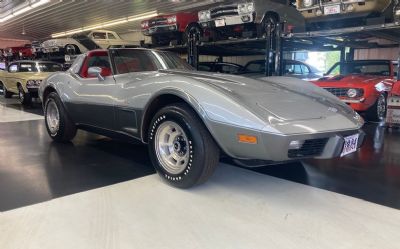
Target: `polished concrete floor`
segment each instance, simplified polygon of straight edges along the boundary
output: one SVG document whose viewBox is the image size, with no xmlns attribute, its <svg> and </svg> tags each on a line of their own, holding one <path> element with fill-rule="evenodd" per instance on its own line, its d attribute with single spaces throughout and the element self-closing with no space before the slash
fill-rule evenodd
<svg viewBox="0 0 400 249">
<path fill-rule="evenodd" d="M 203 186 L 184 191 L 171 188 L 162 183 L 154 173 L 145 146 L 125 143 L 85 132 L 79 132 L 77 137 L 70 144 L 58 144 L 51 141 L 46 132 L 39 103 L 29 108 L 22 108 L 15 99 L 5 101 L 0 95 L 0 213 L 0 248 L 57 248 L 58 238 L 67 241 L 64 248 L 133 248 L 126 245 L 137 242 L 136 248 L 176 248 L 179 243 L 175 240 L 168 241 L 168 237 L 192 243 L 188 248 L 264 248 L 267 244 L 274 248 L 398 248 L 400 229 L 400 166 L 400 130 L 388 130 L 378 124 L 367 124 L 364 128 L 368 135 L 364 147 L 356 153 L 340 159 L 328 160 L 310 160 L 305 162 L 263 167 L 253 171 L 222 163 L 214 177 Z M 151 225 L 157 232 L 166 229 L 158 242 L 154 240 Z M 46 233 L 54 235 L 54 240 L 46 240 Z M 175 226 L 182 226 L 178 231 L 168 229 Z"/>
</svg>

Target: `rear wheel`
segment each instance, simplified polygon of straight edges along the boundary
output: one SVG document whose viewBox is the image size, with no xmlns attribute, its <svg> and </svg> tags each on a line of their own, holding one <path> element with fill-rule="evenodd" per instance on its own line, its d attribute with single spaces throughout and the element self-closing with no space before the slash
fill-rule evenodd
<svg viewBox="0 0 400 249">
<path fill-rule="evenodd" d="M 21 84 L 18 84 L 18 94 L 20 102 L 23 105 L 30 105 L 32 102 L 32 98 L 30 94 L 25 92 Z"/>
<path fill-rule="evenodd" d="M 192 34 L 198 36 L 198 40 L 200 40 L 203 35 L 203 31 L 201 27 L 196 23 L 193 23 L 189 25 L 188 26 L 185 31 L 185 32 L 182 37 L 182 45 L 184 45 L 188 43 L 189 39 Z"/>
<path fill-rule="evenodd" d="M 51 92 L 45 100 L 45 106 L 44 110 L 45 122 L 48 133 L 52 139 L 58 142 L 66 142 L 71 140 L 75 137 L 77 129 L 75 125 L 68 116 L 66 112 L 58 95 L 54 92 Z"/>
<path fill-rule="evenodd" d="M 385 94 L 381 94 L 378 98 L 374 105 L 367 110 L 366 115 L 368 120 L 371 121 L 380 121 L 384 119 L 385 119 L 387 110 L 386 96 Z"/>
<path fill-rule="evenodd" d="M 79 50 L 78 46 L 77 46 L 73 44 L 67 44 L 64 49 L 65 49 L 65 54 L 68 55 L 73 55 L 80 54 L 80 50 Z"/>
<path fill-rule="evenodd" d="M 219 162 L 219 149 L 207 129 L 194 111 L 185 104 L 178 103 L 163 108 L 156 114 L 151 122 L 148 136 L 149 138 L 149 151 L 153 165 L 160 176 L 169 184 L 175 187 L 182 188 L 189 188 L 195 185 L 203 183 L 211 176 Z"/>
</svg>

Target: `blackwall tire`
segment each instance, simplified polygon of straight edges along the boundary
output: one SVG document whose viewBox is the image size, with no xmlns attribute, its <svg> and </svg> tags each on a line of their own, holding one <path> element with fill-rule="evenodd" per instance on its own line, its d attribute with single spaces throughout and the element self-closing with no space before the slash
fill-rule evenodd
<svg viewBox="0 0 400 249">
<path fill-rule="evenodd" d="M 153 164 L 159 176 L 172 186 L 179 188 L 188 188 L 205 182 L 213 173 L 219 162 L 219 149 L 209 132 L 202 121 L 192 109 L 186 104 L 177 103 L 163 108 L 154 116 L 151 122 L 148 134 L 149 142 L 149 153 Z"/>
<path fill-rule="evenodd" d="M 71 140 L 75 137 L 77 130 L 75 124 L 71 121 L 66 112 L 58 95 L 54 91 L 48 95 L 45 101 L 44 115 L 45 119 L 46 128 L 49 135 L 54 141 L 61 142 L 67 142 Z"/>
<path fill-rule="evenodd" d="M 381 94 L 378 98 L 374 105 L 369 108 L 366 112 L 366 116 L 368 121 L 378 122 L 384 120 L 386 117 L 387 108 L 387 104 L 386 99 L 387 101 L 386 94 Z"/>
<path fill-rule="evenodd" d="M 25 92 L 22 86 L 22 85 L 19 84 L 18 87 L 18 94 L 19 100 L 21 104 L 27 106 L 32 104 L 32 98 L 30 94 Z"/>
<path fill-rule="evenodd" d="M 8 99 L 12 97 L 13 93 L 8 91 L 4 85 L 3 83 L 0 83 L 2 86 L 3 94 L 4 98 L 7 98 Z"/>
</svg>

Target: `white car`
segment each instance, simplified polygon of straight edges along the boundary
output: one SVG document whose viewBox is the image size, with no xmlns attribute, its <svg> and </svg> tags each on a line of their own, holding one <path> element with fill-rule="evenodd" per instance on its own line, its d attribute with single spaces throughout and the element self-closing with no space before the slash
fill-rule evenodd
<svg viewBox="0 0 400 249">
<path fill-rule="evenodd" d="M 114 31 L 100 30 L 94 30 L 87 33 L 82 33 L 76 34 L 70 37 L 45 40 L 41 45 L 43 53 L 61 53 L 71 55 L 83 53 L 87 52 L 87 51 L 99 48 L 119 47 L 122 46 L 137 47 L 139 46 L 139 42 L 130 41 L 124 40 Z"/>
</svg>

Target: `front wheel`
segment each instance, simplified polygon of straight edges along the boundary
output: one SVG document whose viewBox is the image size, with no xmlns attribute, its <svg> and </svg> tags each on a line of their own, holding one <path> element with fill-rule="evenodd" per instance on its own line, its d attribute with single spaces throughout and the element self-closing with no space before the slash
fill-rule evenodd
<svg viewBox="0 0 400 249">
<path fill-rule="evenodd" d="M 149 151 L 152 162 L 159 175 L 169 184 L 175 187 L 182 188 L 188 188 L 203 183 L 211 176 L 219 162 L 219 149 L 202 121 L 192 109 L 185 104 L 175 104 L 163 108 L 156 114 L 151 122 L 148 135 L 149 139 Z"/>
<path fill-rule="evenodd" d="M 0 86 L 2 93 L 5 99 L 6 98 L 11 98 L 13 94 L 13 93 L 8 91 L 3 83 L 0 82 Z"/>
<path fill-rule="evenodd" d="M 371 121 L 375 121 L 377 122 L 385 119 L 387 110 L 386 96 L 385 94 L 381 94 L 378 98 L 374 105 L 367 110 L 366 115 L 368 120 Z"/>
<path fill-rule="evenodd" d="M 22 86 L 22 85 L 19 84 L 18 87 L 18 94 L 20 102 L 23 105 L 30 105 L 32 102 L 32 96 L 28 93 L 25 92 Z"/>
<path fill-rule="evenodd" d="M 58 95 L 54 92 L 51 92 L 45 101 L 45 106 L 44 110 L 45 122 L 48 133 L 52 139 L 58 142 L 67 142 L 71 140 L 75 137 L 76 133 L 76 128 L 75 124 L 71 121 L 66 112 Z"/>
</svg>

